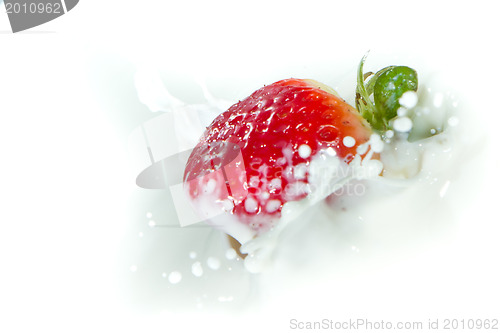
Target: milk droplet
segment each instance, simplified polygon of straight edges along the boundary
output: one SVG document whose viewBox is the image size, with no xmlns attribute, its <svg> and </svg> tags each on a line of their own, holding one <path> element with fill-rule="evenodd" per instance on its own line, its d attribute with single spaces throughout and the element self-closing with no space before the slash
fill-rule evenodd
<svg viewBox="0 0 500 333">
<path fill-rule="evenodd" d="M 268 186 L 270 190 L 277 189 L 281 189 L 282 183 L 281 179 L 277 178 L 273 178 L 270 182 Z"/>
<path fill-rule="evenodd" d="M 155 227 L 156 226 L 156 222 L 154 220 L 150 220 L 148 224 L 150 227 Z"/>
<path fill-rule="evenodd" d="M 208 194 L 212 194 L 216 187 L 216 181 L 214 179 L 210 179 L 206 184 L 204 190 L 205 193 Z"/>
<path fill-rule="evenodd" d="M 247 271 L 251 273 L 259 273 L 263 271 L 270 263 L 269 251 L 264 251 L 264 254 L 263 252 L 258 250 L 248 254 L 247 256 L 244 260 L 244 265 Z"/>
<path fill-rule="evenodd" d="M 354 138 L 350 136 L 346 136 L 343 138 L 343 142 L 344 146 L 348 147 L 352 147 L 354 146 L 356 142 Z"/>
<path fill-rule="evenodd" d="M 372 134 L 369 141 L 371 149 L 373 152 L 378 153 L 382 152 L 384 147 L 384 144 L 381 138 L 378 134 Z"/>
<path fill-rule="evenodd" d="M 138 268 L 136 265 L 132 265 L 131 267 L 130 265 L 130 271 L 132 272 L 136 272 Z"/>
<path fill-rule="evenodd" d="M 234 207 L 234 203 L 231 200 L 227 199 L 223 199 L 225 200 L 222 200 L 222 207 L 223 211 L 227 212 L 231 212 Z"/>
<path fill-rule="evenodd" d="M 301 181 L 296 181 L 298 182 L 292 183 L 287 185 L 284 192 L 284 197 L 287 198 L 293 198 L 299 196 L 300 196 L 311 193 L 311 188 L 309 184 Z"/>
<path fill-rule="evenodd" d="M 181 273 L 177 271 L 173 271 L 168 275 L 168 279 L 171 284 L 175 284 L 179 283 L 182 279 L 182 275 Z"/>
<path fill-rule="evenodd" d="M 281 205 L 281 201 L 276 199 L 272 199 L 267 202 L 265 208 L 268 213 L 272 213 L 278 210 Z"/>
<path fill-rule="evenodd" d="M 305 144 L 302 144 L 298 149 L 299 156 L 305 159 L 306 158 L 308 158 L 311 154 L 312 151 L 310 146 Z"/>
<path fill-rule="evenodd" d="M 408 111 L 405 107 L 401 107 L 399 108 L 398 108 L 397 112 L 397 116 L 402 117 L 402 116 L 406 116 L 407 115 L 407 111 Z"/>
<path fill-rule="evenodd" d="M 412 129 L 413 124 L 411 119 L 407 117 L 399 117 L 395 119 L 393 123 L 394 130 L 401 133 L 408 132 Z"/>
<path fill-rule="evenodd" d="M 258 208 L 258 203 L 255 199 L 251 197 L 247 197 L 244 204 L 245 209 L 248 213 L 252 214 L 257 212 Z"/>
<path fill-rule="evenodd" d="M 294 168 L 293 172 L 295 179 L 302 180 L 306 178 L 307 169 L 307 165 L 305 163 L 301 163 L 294 167 Z"/>
<path fill-rule="evenodd" d="M 219 296 L 218 299 L 219 302 L 229 302 L 233 301 L 234 298 L 231 296 L 225 297 L 223 296 Z"/>
<path fill-rule="evenodd" d="M 203 274 L 203 269 L 201 263 L 198 261 L 196 261 L 196 262 L 192 264 L 191 271 L 193 275 L 197 277 L 201 277 Z"/>
<path fill-rule="evenodd" d="M 453 127 L 458 125 L 459 121 L 459 119 L 457 117 L 453 116 L 448 119 L 448 125 Z"/>
<path fill-rule="evenodd" d="M 366 143 L 359 145 L 356 150 L 357 153 L 361 155 L 365 154 L 368 151 L 369 145 Z"/>
<path fill-rule="evenodd" d="M 267 198 L 268 200 L 270 196 L 269 192 L 265 191 L 264 191 L 259 194 L 259 198 L 263 201 L 267 200 Z"/>
<path fill-rule="evenodd" d="M 221 264 L 220 260 L 214 257 L 209 257 L 207 260 L 207 265 L 210 269 L 214 270 L 218 270 L 219 269 Z"/>
<path fill-rule="evenodd" d="M 261 262 L 257 259 L 254 253 L 250 253 L 245 259 L 244 261 L 244 265 L 248 272 L 249 271 L 251 273 L 258 273 L 262 270 L 262 266 Z"/>
<path fill-rule="evenodd" d="M 237 252 L 232 248 L 230 248 L 226 250 L 225 255 L 226 259 L 230 260 L 234 260 L 237 256 Z"/>
<path fill-rule="evenodd" d="M 401 105 L 409 109 L 410 109 L 416 106 L 418 102 L 418 96 L 416 92 L 412 91 L 407 91 L 400 97 L 399 101 L 400 105 Z"/>
<path fill-rule="evenodd" d="M 191 251 L 189 254 L 189 256 L 191 259 L 195 259 L 197 257 L 197 253 L 195 251 Z"/>
<path fill-rule="evenodd" d="M 371 178 L 374 177 L 375 177 L 381 173 L 383 169 L 383 165 L 381 161 L 377 160 L 368 160 L 366 163 L 367 170 L 366 171 L 367 177 Z"/>
<path fill-rule="evenodd" d="M 442 187 L 440 190 L 439 194 L 442 199 L 445 196 L 450 184 L 450 183 L 449 179 Z"/>
<path fill-rule="evenodd" d="M 250 178 L 248 182 L 248 186 L 251 187 L 257 187 L 259 184 L 260 180 L 259 176 L 254 176 L 250 177 Z"/>
<path fill-rule="evenodd" d="M 442 93 L 436 93 L 433 100 L 433 103 L 435 107 L 440 107 L 442 105 L 444 97 Z"/>
<path fill-rule="evenodd" d="M 326 152 L 329 156 L 333 156 L 332 157 L 337 155 L 337 154 L 334 148 L 330 147 L 329 146 L 326 150 Z"/>
<path fill-rule="evenodd" d="M 152 213 L 151 212 L 147 212 L 146 215 L 146 216 L 149 220 L 152 216 Z"/>
</svg>

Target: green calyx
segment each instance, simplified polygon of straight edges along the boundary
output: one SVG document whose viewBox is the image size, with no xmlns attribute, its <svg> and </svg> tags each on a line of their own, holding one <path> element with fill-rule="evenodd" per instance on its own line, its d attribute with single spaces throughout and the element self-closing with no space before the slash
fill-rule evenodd
<svg viewBox="0 0 500 333">
<path fill-rule="evenodd" d="M 401 107 L 399 100 L 406 91 L 417 91 L 418 85 L 418 79 L 416 71 L 406 66 L 389 66 L 380 70 L 375 74 L 371 72 L 363 73 L 363 66 L 367 56 L 366 54 L 362 59 L 358 69 L 356 95 L 356 107 L 364 118 L 369 122 L 374 130 L 381 132 L 389 129 L 389 121 L 397 116 L 397 111 Z"/>
</svg>

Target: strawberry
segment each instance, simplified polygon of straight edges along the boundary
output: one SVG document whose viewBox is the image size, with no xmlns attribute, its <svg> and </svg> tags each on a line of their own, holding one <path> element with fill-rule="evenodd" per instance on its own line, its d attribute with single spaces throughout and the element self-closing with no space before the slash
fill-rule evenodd
<svg viewBox="0 0 500 333">
<path fill-rule="evenodd" d="M 242 243 L 272 228 L 280 219 L 284 205 L 289 202 L 299 201 L 310 195 L 315 190 L 310 185 L 311 174 L 309 168 L 311 163 L 319 154 L 327 152 L 346 165 L 352 161 L 357 152 L 358 146 L 368 141 L 372 132 L 368 124 L 353 107 L 337 96 L 333 90 L 316 81 L 296 79 L 285 79 L 263 87 L 218 116 L 207 128 L 188 160 L 184 175 L 185 189 L 196 210 Z"/>
</svg>

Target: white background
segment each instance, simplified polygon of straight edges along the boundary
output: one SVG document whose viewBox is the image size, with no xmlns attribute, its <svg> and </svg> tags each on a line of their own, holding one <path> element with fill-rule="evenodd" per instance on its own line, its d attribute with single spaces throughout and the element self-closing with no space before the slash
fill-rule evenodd
<svg viewBox="0 0 500 333">
<path fill-rule="evenodd" d="M 52 332 L 167 331 L 174 326 L 178 332 L 196 327 L 209 330 L 232 331 L 271 327 L 277 331 L 288 331 L 287 318 L 300 316 L 310 305 L 284 306 L 277 317 L 260 313 L 235 320 L 220 314 L 215 318 L 208 314 L 161 315 L 136 311 L 124 301 L 115 262 L 121 255 L 129 210 L 125 209 L 135 188 L 134 175 L 127 153 L 127 134 L 140 119 L 132 119 L 108 110 L 124 107 L 119 94 L 134 93 L 133 87 L 124 87 L 135 65 L 147 63 L 162 67 L 180 78 L 201 75 L 214 78 L 237 90 L 242 77 L 260 85 L 274 78 L 269 72 L 288 73 L 286 68 L 298 68 L 296 72 L 307 73 L 307 63 L 335 67 L 329 60 L 343 54 L 363 55 L 368 49 L 388 54 L 400 52 L 421 57 L 450 74 L 450 83 L 462 85 L 456 89 L 468 92 L 482 131 L 496 134 L 498 121 L 498 33 L 500 29 L 494 1 L 459 2 L 438 1 L 286 1 L 230 1 L 83 1 L 65 16 L 23 33 L 11 34 L 6 14 L 0 14 L 0 329 L 4 332 Z M 498 316 L 500 310 L 498 280 L 498 216 L 496 211 L 498 182 L 498 145 L 490 144 L 491 160 L 469 176 L 487 183 L 480 193 L 470 193 L 471 208 L 467 210 L 469 221 L 458 238 L 462 245 L 447 252 L 452 262 L 433 262 L 428 271 L 409 281 L 398 281 L 398 289 L 411 291 L 419 284 L 421 290 L 431 290 L 425 296 L 407 299 L 377 290 L 377 284 L 362 287 L 350 297 L 349 291 L 339 297 L 344 300 L 352 318 L 363 317 L 372 311 L 382 319 L 386 316 L 427 317 L 429 306 L 434 317 L 456 316 L 460 318 Z M 314 306 L 318 319 L 334 316 L 328 309 L 330 300 Z M 289 294 L 289 301 L 300 304 L 307 294 Z M 451 268 L 445 279 L 439 276 L 447 265 Z M 383 286 L 383 274 L 372 278 Z M 193 98 L 188 91 L 181 92 L 183 98 Z M 434 283 L 449 286 L 440 290 Z M 475 305 L 463 308 L 456 304 Z M 271 320 L 265 325 L 260 318 Z"/>
</svg>

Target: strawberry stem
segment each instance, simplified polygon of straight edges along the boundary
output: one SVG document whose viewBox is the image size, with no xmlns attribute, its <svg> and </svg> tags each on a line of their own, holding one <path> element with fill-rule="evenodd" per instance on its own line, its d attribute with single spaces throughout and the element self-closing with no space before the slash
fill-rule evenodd
<svg viewBox="0 0 500 333">
<path fill-rule="evenodd" d="M 368 54 L 365 54 L 361 60 L 358 69 L 357 77 L 356 100 L 356 106 L 360 112 L 363 117 L 369 121 L 370 116 L 375 113 L 375 105 L 371 101 L 364 82 L 366 78 L 363 73 L 363 66 L 366 58 Z"/>
<path fill-rule="evenodd" d="M 371 124 L 372 128 L 378 131 L 385 131 L 388 126 L 388 119 L 386 119 L 382 116 L 383 112 L 380 112 L 370 96 L 373 96 L 375 84 L 380 75 L 394 67 L 394 66 L 386 67 L 374 74 L 371 72 L 363 73 L 363 66 L 368 54 L 368 53 L 363 56 L 360 62 L 358 69 L 356 95 L 356 106 L 363 118 L 364 118 Z"/>
</svg>

